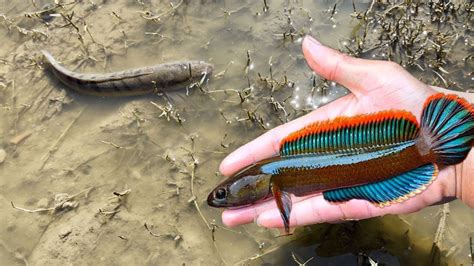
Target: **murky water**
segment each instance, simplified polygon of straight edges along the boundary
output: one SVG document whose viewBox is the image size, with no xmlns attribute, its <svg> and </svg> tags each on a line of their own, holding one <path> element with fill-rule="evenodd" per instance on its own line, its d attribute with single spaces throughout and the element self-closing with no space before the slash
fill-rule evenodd
<svg viewBox="0 0 474 266">
<path fill-rule="evenodd" d="M 269 129 L 346 94 L 346 90 L 336 84 L 326 83 L 313 75 L 304 61 L 300 47 L 302 36 L 309 33 L 331 47 L 351 47 L 352 34 L 358 31 L 360 20 L 353 16 L 352 2 L 306 1 L 104 1 L 64 2 L 62 7 L 45 6 L 49 1 L 0 1 L 0 111 L 0 148 L 6 151 L 6 158 L 0 165 L 0 261 L 4 264 L 93 264 L 157 264 L 161 265 L 192 264 L 271 264 L 296 263 L 293 257 L 302 262 L 312 258 L 308 265 L 335 265 L 369 263 L 369 258 L 388 265 L 423 264 L 469 264 L 469 236 L 474 230 L 473 212 L 459 202 L 428 208 L 418 213 L 401 217 L 393 216 L 335 225 L 322 224 L 298 229 L 294 236 L 277 238 L 275 232 L 252 224 L 230 229 L 221 226 L 220 211 L 208 207 L 204 200 L 210 190 L 222 177 L 217 174 L 218 163 L 231 151 Z M 172 94 L 121 98 L 103 98 L 84 96 L 67 89 L 42 69 L 40 63 L 40 49 L 46 49 L 70 69 L 85 72 L 108 72 L 181 59 L 197 59 L 212 62 L 217 69 L 206 86 Z M 454 62 L 444 67 L 450 71 L 458 69 L 450 78 L 456 82 L 454 88 L 468 90 L 471 77 L 464 72 L 473 62 L 469 58 L 461 67 Z M 459 47 L 450 52 L 460 59 L 472 53 L 472 45 L 462 39 Z M 442 233 L 440 252 L 433 255 L 432 244 L 437 231 Z M 444 79 L 426 75 L 414 69 L 419 77 L 439 84 Z M 360 12 L 369 8 L 370 4 L 358 2 L 355 7 Z M 38 211 L 31 213 L 12 208 L 12 201 L 16 207 Z M 35 11 L 52 9 L 51 14 Z M 381 51 L 376 58 L 387 58 Z M 375 37 L 375 30 L 367 36 Z"/>
</svg>

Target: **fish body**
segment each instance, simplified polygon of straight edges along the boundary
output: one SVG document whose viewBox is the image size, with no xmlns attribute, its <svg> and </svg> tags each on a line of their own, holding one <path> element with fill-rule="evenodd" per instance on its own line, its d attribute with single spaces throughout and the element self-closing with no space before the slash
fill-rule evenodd
<svg viewBox="0 0 474 266">
<path fill-rule="evenodd" d="M 173 62 L 147 67 L 132 69 L 118 72 L 101 74 L 87 74 L 77 73 L 69 70 L 60 65 L 49 52 L 43 50 L 42 52 L 54 75 L 64 84 L 70 88 L 85 94 L 101 96 L 131 96 L 148 94 L 156 92 L 164 92 L 183 88 L 195 82 L 200 81 L 203 77 L 212 73 L 213 69 L 212 65 L 203 61 L 181 61 Z"/>
<path fill-rule="evenodd" d="M 413 169 L 429 162 L 419 154 L 414 141 L 407 141 L 407 142 L 378 149 L 340 153 L 330 154 L 321 154 L 317 155 L 309 154 L 280 157 L 274 161 L 266 164 L 261 167 L 262 172 L 273 176 L 273 180 L 278 182 L 287 191 L 297 196 L 305 196 L 305 195 L 337 188 L 349 187 L 383 180 L 406 172 L 406 169 Z"/>
<path fill-rule="evenodd" d="M 353 199 L 362 199 L 370 201 L 380 207 L 403 201 L 423 191 L 437 176 L 439 166 L 452 165 L 462 162 L 470 151 L 474 138 L 474 108 L 465 100 L 453 95 L 436 94 L 425 101 L 420 126 L 414 115 L 406 111 L 392 110 L 352 117 L 340 117 L 333 120 L 315 123 L 291 134 L 282 140 L 279 155 L 254 164 L 230 177 L 214 189 L 208 196 L 208 205 L 216 207 L 232 207 L 248 205 L 273 196 L 281 213 L 286 230 L 289 231 L 289 221 L 291 210 L 291 194 L 301 196 L 322 192 L 325 199 L 331 202 L 341 202 Z"/>
</svg>

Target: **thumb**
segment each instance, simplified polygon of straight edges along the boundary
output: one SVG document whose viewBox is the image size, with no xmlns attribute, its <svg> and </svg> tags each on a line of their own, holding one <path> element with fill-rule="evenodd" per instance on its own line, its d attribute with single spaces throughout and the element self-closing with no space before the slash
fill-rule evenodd
<svg viewBox="0 0 474 266">
<path fill-rule="evenodd" d="M 346 55 L 328 47 L 324 46 L 318 41 L 310 36 L 306 36 L 302 45 L 303 52 L 306 60 L 311 69 L 321 76 L 329 80 L 332 80 L 342 85 L 352 91 L 357 97 L 371 89 L 369 85 L 374 83 L 369 80 L 372 77 L 368 76 L 374 71 L 381 62 L 374 60 L 369 60 L 354 58 Z"/>
</svg>

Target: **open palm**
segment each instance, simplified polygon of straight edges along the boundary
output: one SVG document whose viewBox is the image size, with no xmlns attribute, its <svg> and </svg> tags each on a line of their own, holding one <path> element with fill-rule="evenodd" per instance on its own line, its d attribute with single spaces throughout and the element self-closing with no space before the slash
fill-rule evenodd
<svg viewBox="0 0 474 266">
<path fill-rule="evenodd" d="M 434 88 L 422 83 L 397 64 L 392 62 L 360 59 L 350 57 L 332 49 L 324 46 L 308 35 L 303 42 L 303 52 L 310 67 L 321 76 L 327 79 L 335 81 L 349 89 L 352 93 L 341 98 L 289 123 L 277 127 L 238 149 L 224 159 L 220 166 L 221 173 L 228 176 L 243 168 L 260 160 L 274 156 L 279 152 L 280 141 L 289 134 L 311 123 L 334 118 L 341 115 L 350 116 L 390 109 L 401 109 L 412 112 L 419 120 L 424 101 L 431 95 L 437 92 Z M 317 194 L 304 197 L 293 197 L 293 206 L 290 223 L 293 226 L 297 226 L 325 222 L 335 222 L 343 220 L 354 220 L 389 214 L 398 214 L 414 212 L 422 208 L 455 196 L 454 167 L 448 167 L 440 171 L 437 180 L 419 195 L 407 201 L 384 208 L 377 207 L 365 200 L 352 200 L 342 203 L 330 203 L 324 200 L 321 194 Z M 275 202 L 271 200 L 239 209 L 225 210 L 221 216 L 225 225 L 232 226 L 251 222 L 256 220 L 259 225 L 266 227 L 283 227 L 283 222 Z"/>
</svg>

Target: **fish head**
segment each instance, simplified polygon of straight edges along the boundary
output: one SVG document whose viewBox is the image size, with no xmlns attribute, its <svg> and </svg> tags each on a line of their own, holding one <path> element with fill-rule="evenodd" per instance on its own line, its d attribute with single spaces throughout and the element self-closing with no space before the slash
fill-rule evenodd
<svg viewBox="0 0 474 266">
<path fill-rule="evenodd" d="M 177 61 L 172 63 L 163 64 L 155 74 L 158 78 L 160 85 L 166 88 L 166 91 L 172 91 L 182 89 L 185 87 L 198 83 L 201 84 L 207 81 L 211 76 L 214 69 L 213 65 L 203 61 Z"/>
<path fill-rule="evenodd" d="M 207 201 L 209 206 L 216 207 L 238 207 L 248 205 L 267 198 L 271 196 L 270 183 L 271 175 L 263 173 L 259 170 L 259 167 L 252 166 L 252 167 L 247 168 L 232 176 L 217 186 L 209 195 Z"/>
<path fill-rule="evenodd" d="M 214 70 L 214 66 L 204 61 L 191 61 L 187 66 L 186 64 L 186 68 L 190 69 L 190 74 L 192 78 L 196 79 L 200 79 L 204 76 L 210 77 L 208 76 L 211 75 Z"/>
</svg>

